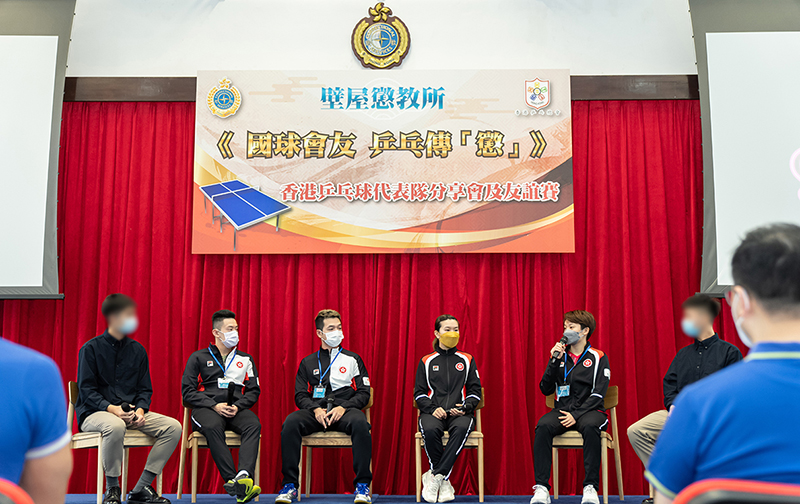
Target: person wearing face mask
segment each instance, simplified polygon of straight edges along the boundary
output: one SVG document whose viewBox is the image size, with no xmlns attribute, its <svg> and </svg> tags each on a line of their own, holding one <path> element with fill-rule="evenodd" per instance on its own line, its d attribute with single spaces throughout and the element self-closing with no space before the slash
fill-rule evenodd
<svg viewBox="0 0 800 504">
<path fill-rule="evenodd" d="M 422 496 L 427 503 L 454 501 L 455 490 L 448 480 L 453 466 L 475 424 L 474 412 L 481 399 L 481 384 L 476 363 L 471 355 L 457 349 L 460 337 L 458 320 L 453 316 L 445 314 L 435 318 L 433 352 L 423 357 L 419 363 L 415 381 L 414 398 L 420 411 L 419 429 L 424 439 L 424 446 L 430 462 L 430 470 L 423 474 Z M 449 432 L 449 442 L 443 447 L 442 439 L 445 432 Z"/>
<path fill-rule="evenodd" d="M 352 439 L 353 468 L 355 473 L 354 486 L 354 503 L 371 504 L 370 484 L 372 480 L 371 463 L 372 444 L 371 427 L 362 410 L 368 405 L 371 396 L 369 375 L 363 361 L 359 355 L 341 347 L 344 339 L 341 316 L 336 310 L 326 309 L 320 311 L 315 318 L 316 334 L 320 341 L 320 349 L 301 360 L 296 377 L 295 392 L 295 403 L 299 409 L 286 417 L 281 433 L 283 487 L 274 502 L 289 504 L 298 500 L 299 470 L 302 437 L 310 434 L 327 430 L 347 433 Z"/>
<path fill-rule="evenodd" d="M 563 338 L 551 349 L 549 361 L 539 385 L 541 392 L 545 395 L 555 394 L 554 409 L 541 417 L 535 430 L 534 455 L 535 486 L 531 504 L 547 504 L 551 502 L 549 481 L 552 463 L 552 452 L 553 438 L 570 430 L 577 430 L 583 436 L 583 452 L 585 473 L 582 504 L 599 504 L 598 494 L 601 457 L 601 432 L 607 428 L 608 419 L 604 409 L 604 399 L 610 382 L 610 369 L 607 356 L 588 342 L 596 327 L 596 322 L 593 314 L 583 310 L 565 312 Z"/>
<path fill-rule="evenodd" d="M 156 439 L 148 457 L 143 473 L 127 497 L 129 504 L 148 503 L 169 504 L 168 500 L 158 495 L 150 484 L 161 471 L 180 440 L 182 425 L 175 419 L 150 411 L 152 389 L 147 352 L 141 344 L 130 337 L 138 328 L 137 308 L 134 300 L 123 294 L 111 294 L 102 302 L 101 311 L 107 322 L 107 330 L 82 346 L 79 355 L 77 384 L 79 392 L 75 410 L 81 432 L 102 432 L 102 457 L 106 480 L 105 504 L 119 504 L 122 498 L 119 480 L 124 450 L 123 441 L 127 429 L 136 429 Z"/>
<path fill-rule="evenodd" d="M 646 466 L 670 412 L 678 395 L 685 387 L 730 365 L 742 360 L 742 353 L 733 345 L 720 339 L 714 330 L 713 323 L 721 309 L 719 302 L 705 294 L 697 294 L 688 298 L 682 305 L 682 319 L 681 326 L 683 333 L 694 341 L 677 352 L 663 380 L 664 403 L 665 409 L 650 414 L 630 426 L 627 431 L 630 442 L 641 461 Z M 644 504 L 652 504 L 652 499 L 644 499 Z"/>
<path fill-rule="evenodd" d="M 685 388 L 674 403 L 674 408 L 659 438 L 645 474 L 656 490 L 655 504 L 669 504 L 679 492 L 696 481 L 721 478 L 792 484 L 800 483 L 800 459 L 798 452 L 796 420 L 800 417 L 800 227 L 793 224 L 774 224 L 749 231 L 734 253 L 732 261 L 733 286 L 726 295 L 738 334 L 743 343 L 752 349 L 744 360 Z"/>
<path fill-rule="evenodd" d="M 260 493 L 260 488 L 254 484 L 255 468 L 260 438 L 261 426 L 259 419 L 251 409 L 259 398 L 260 385 L 253 356 L 240 350 L 237 317 L 231 310 L 219 310 L 212 315 L 212 329 L 213 343 L 206 348 L 194 352 L 188 359 L 182 381 L 182 394 L 184 403 L 192 407 L 191 417 L 193 430 L 201 432 L 205 437 L 213 459 L 224 481 L 223 489 L 241 503 L 250 501 Z M 230 450 L 225 441 L 225 430 L 230 430 L 242 436 L 237 469 Z"/>
</svg>

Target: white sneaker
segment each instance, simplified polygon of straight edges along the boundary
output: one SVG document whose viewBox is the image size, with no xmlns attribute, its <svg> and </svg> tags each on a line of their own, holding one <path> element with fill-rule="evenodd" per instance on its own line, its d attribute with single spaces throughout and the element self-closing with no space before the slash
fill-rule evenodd
<svg viewBox="0 0 800 504">
<path fill-rule="evenodd" d="M 549 491 L 545 486 L 541 485 L 537 485 L 533 487 L 534 493 L 530 501 L 530 504 L 550 504 L 551 502 Z"/>
<path fill-rule="evenodd" d="M 423 485 L 422 496 L 425 501 L 429 503 L 437 503 L 439 491 L 445 476 L 441 475 L 433 475 L 428 478 L 428 485 Z"/>
<path fill-rule="evenodd" d="M 446 479 L 442 481 L 439 491 L 438 500 L 439 503 L 443 503 L 453 501 L 455 497 L 455 492 L 453 487 L 449 480 Z"/>
<path fill-rule="evenodd" d="M 581 504 L 599 504 L 599 500 L 597 492 L 595 488 L 591 485 L 586 485 L 583 490 L 583 495 L 582 499 Z"/>
</svg>

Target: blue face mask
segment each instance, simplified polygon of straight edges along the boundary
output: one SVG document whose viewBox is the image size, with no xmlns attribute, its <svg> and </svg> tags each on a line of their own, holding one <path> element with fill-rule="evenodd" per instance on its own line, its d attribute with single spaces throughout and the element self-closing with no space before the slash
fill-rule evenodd
<svg viewBox="0 0 800 504">
<path fill-rule="evenodd" d="M 681 323 L 681 327 L 684 333 L 688 336 L 693 338 L 697 338 L 701 332 L 700 328 L 697 327 L 695 323 L 688 319 L 683 319 Z"/>
<path fill-rule="evenodd" d="M 138 327 L 138 319 L 135 315 L 127 318 L 123 320 L 119 327 L 119 331 L 124 335 L 128 335 L 136 331 Z"/>
</svg>

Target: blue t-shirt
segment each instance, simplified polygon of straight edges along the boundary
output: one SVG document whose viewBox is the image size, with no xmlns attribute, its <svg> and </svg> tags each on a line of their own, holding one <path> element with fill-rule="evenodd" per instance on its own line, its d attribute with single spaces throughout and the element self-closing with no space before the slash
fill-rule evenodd
<svg viewBox="0 0 800 504">
<path fill-rule="evenodd" d="M 691 385 L 682 391 L 658 441 L 648 465 L 646 477 L 661 493 L 671 498 L 692 483 L 709 478 L 728 478 L 794 484 L 800 483 L 800 445 L 797 441 L 797 423 L 800 419 L 800 343 L 762 343 L 755 346 L 744 360 Z"/>
<path fill-rule="evenodd" d="M 47 456 L 60 450 L 72 439 L 67 427 L 66 401 L 60 372 L 53 360 L 35 351 L 0 338 L 0 367 L 5 378 L 0 390 L 0 477 L 19 484 L 25 460 Z"/>
</svg>

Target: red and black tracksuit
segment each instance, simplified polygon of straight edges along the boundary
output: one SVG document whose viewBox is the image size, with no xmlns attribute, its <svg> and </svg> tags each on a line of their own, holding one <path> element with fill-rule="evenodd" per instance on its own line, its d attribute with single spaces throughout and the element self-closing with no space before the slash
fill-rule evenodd
<svg viewBox="0 0 800 504">
<path fill-rule="evenodd" d="M 576 360 L 570 353 L 571 348 L 559 359 L 551 358 L 540 383 L 540 391 L 546 395 L 557 393 L 554 409 L 540 418 L 535 431 L 534 450 L 534 468 L 536 484 L 550 488 L 549 481 L 552 463 L 552 452 L 553 438 L 564 433 L 568 430 L 578 430 L 583 438 L 583 449 L 585 472 L 584 486 L 592 485 L 598 490 L 601 459 L 601 432 L 606 429 L 608 422 L 604 407 L 604 401 L 610 379 L 610 370 L 607 356 L 602 351 L 592 348 L 588 343 Z M 561 412 L 569 412 L 577 422 L 568 429 L 561 424 L 559 417 L 565 414 Z M 565 385 L 569 385 L 569 395 L 562 397 L 556 392 Z"/>
<path fill-rule="evenodd" d="M 423 357 L 418 366 L 415 383 L 414 398 L 420 411 L 419 426 L 433 475 L 440 474 L 448 478 L 455 462 L 474 426 L 474 412 L 481 399 L 481 382 L 474 359 L 471 355 L 454 348 L 446 350 L 440 349 L 437 339 L 434 343 L 434 352 Z M 444 420 L 438 419 L 431 414 L 440 407 L 449 413 Z M 451 416 L 448 411 L 454 408 L 462 408 L 465 414 L 461 416 Z M 443 447 L 442 440 L 444 432 L 450 433 L 447 445 Z"/>
</svg>

